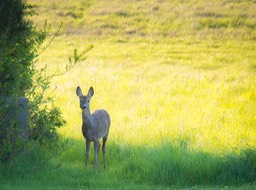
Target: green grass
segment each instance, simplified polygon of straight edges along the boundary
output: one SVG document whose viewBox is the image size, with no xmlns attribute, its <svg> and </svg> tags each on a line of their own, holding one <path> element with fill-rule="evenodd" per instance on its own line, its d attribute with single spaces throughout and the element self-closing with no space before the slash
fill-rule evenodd
<svg viewBox="0 0 256 190">
<path fill-rule="evenodd" d="M 40 56 L 38 66 L 48 65 L 49 73 L 62 70 L 74 48 L 81 50 L 94 43 L 94 47 L 88 54 L 88 59 L 63 76 L 54 78 L 50 92 L 55 89 L 56 103 L 60 106 L 68 125 L 58 131 L 66 145 L 53 155 L 35 146 L 30 153 L 22 155 L 18 163 L 1 168 L 1 189 L 169 189 L 255 189 L 256 171 L 255 137 L 256 131 L 256 76 L 255 13 L 256 5 L 254 1 L 214 1 L 208 2 L 197 0 L 187 2 L 179 0 L 171 1 L 107 1 L 51 1 L 47 0 L 39 1 L 29 0 L 35 5 L 40 14 L 32 19 L 40 27 L 46 18 L 52 25 L 53 31 L 63 22 L 62 34 L 56 38 L 53 44 Z M 85 169 L 83 165 L 85 144 L 81 132 L 81 114 L 75 90 L 79 84 L 85 92 L 92 85 L 96 91 L 91 103 L 91 110 L 105 108 L 110 113 L 112 121 L 107 149 L 107 170 L 96 171 L 92 168 L 93 150 L 91 154 L 91 165 Z M 102 169 L 102 154 L 99 162 Z M 46 164 L 42 162 L 51 158 Z"/>
</svg>

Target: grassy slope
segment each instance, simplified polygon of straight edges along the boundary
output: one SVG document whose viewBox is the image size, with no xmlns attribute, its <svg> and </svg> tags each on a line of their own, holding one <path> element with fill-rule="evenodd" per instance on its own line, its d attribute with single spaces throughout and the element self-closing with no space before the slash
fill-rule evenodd
<svg viewBox="0 0 256 190">
<path fill-rule="evenodd" d="M 63 35 L 57 37 L 54 43 L 41 56 L 39 61 L 40 65 L 47 63 L 50 71 L 61 69 L 74 47 L 81 49 L 92 43 L 96 47 L 88 55 L 87 61 L 79 65 L 69 73 L 53 80 L 53 88 L 57 87 L 56 96 L 68 123 L 66 127 L 60 130 L 60 134 L 68 140 L 65 150 L 47 166 L 36 168 L 36 175 L 26 174 L 21 170 L 25 180 L 17 173 L 16 182 L 10 177 L 0 186 L 23 189 L 47 186 L 52 189 L 73 188 L 121 188 L 164 189 L 171 186 L 180 187 L 200 187 L 215 185 L 213 188 L 251 183 L 255 180 L 255 133 L 256 93 L 255 89 L 256 79 L 255 13 L 256 5 L 253 1 L 215 1 L 207 2 L 199 0 L 186 1 L 125 1 L 115 0 L 110 2 L 106 1 L 46 1 L 29 0 L 32 4 L 37 5 L 39 16 L 32 18 L 37 25 L 41 26 L 46 18 L 55 29 L 62 21 L 64 24 Z M 107 150 L 108 167 L 107 171 L 96 172 L 91 168 L 84 170 L 82 163 L 84 154 L 84 144 L 80 126 L 81 121 L 75 89 L 77 85 L 81 85 L 85 92 L 91 84 L 95 89 L 95 95 L 92 100 L 91 110 L 104 107 L 110 112 L 112 120 L 111 132 Z M 250 188 L 254 185 L 242 185 L 241 189 Z M 25 160 L 25 166 L 29 162 Z"/>
</svg>

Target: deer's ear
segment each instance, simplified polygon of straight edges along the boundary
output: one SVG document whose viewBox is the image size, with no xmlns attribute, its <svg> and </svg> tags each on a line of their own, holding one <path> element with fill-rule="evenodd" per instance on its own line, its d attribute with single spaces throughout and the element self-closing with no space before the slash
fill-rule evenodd
<svg viewBox="0 0 256 190">
<path fill-rule="evenodd" d="M 77 96 L 80 96 L 78 97 L 83 96 L 83 94 L 81 88 L 78 86 L 76 89 L 76 92 Z"/>
<path fill-rule="evenodd" d="M 88 95 L 87 96 L 91 98 L 94 94 L 94 90 L 93 87 L 90 87 L 89 92 L 88 90 Z"/>
</svg>

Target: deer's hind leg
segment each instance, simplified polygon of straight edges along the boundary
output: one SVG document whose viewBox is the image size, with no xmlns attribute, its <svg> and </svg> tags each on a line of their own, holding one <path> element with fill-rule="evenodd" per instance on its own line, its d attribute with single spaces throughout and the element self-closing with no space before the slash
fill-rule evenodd
<svg viewBox="0 0 256 190">
<path fill-rule="evenodd" d="M 106 168 L 106 145 L 107 137 L 103 137 L 103 142 L 102 149 L 103 155 L 104 169 Z"/>
<path fill-rule="evenodd" d="M 98 168 L 98 156 L 100 145 L 99 140 L 95 140 L 94 143 L 94 166 L 97 170 Z"/>
</svg>

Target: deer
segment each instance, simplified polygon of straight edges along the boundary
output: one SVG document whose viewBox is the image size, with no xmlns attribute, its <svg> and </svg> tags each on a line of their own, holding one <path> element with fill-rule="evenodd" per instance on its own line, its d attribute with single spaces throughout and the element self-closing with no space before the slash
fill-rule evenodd
<svg viewBox="0 0 256 190">
<path fill-rule="evenodd" d="M 108 138 L 110 125 L 111 121 L 110 120 L 110 116 L 107 111 L 103 109 L 97 110 L 95 110 L 91 115 L 90 108 L 90 102 L 91 98 L 94 94 L 94 90 L 93 87 L 90 87 L 87 95 L 83 95 L 81 88 L 78 86 L 76 89 L 76 93 L 79 98 L 80 102 L 80 107 L 82 111 L 82 133 L 86 143 L 85 165 L 86 167 L 88 164 L 90 149 L 90 143 L 94 141 L 94 168 L 97 169 L 99 168 L 98 163 L 98 155 L 100 148 L 100 139 L 103 138 L 103 142 L 102 149 L 103 154 L 104 170 L 106 167 L 106 142 Z"/>
</svg>

